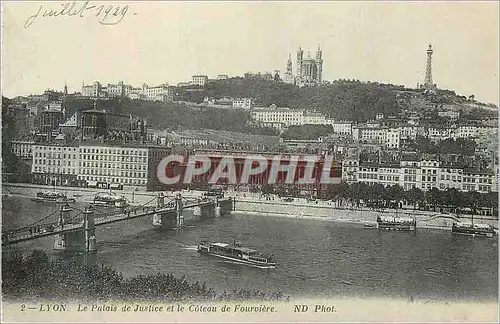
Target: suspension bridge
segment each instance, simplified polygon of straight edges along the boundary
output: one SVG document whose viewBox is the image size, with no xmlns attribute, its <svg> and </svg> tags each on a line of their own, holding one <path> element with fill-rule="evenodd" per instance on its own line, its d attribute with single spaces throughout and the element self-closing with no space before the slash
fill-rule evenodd
<svg viewBox="0 0 500 324">
<path fill-rule="evenodd" d="M 164 228 L 178 228 L 184 226 L 183 209 L 193 209 L 193 215 L 202 218 L 211 218 L 223 216 L 234 210 L 234 201 L 230 198 L 223 199 L 215 198 L 211 199 L 205 198 L 188 198 L 178 195 L 168 200 L 164 194 L 160 193 L 145 203 L 138 206 L 130 206 L 123 209 L 112 211 L 107 211 L 91 205 L 83 209 L 78 208 L 73 204 L 65 203 L 58 209 L 29 225 L 2 233 L 2 246 L 7 246 L 50 236 L 55 236 L 54 249 L 69 251 L 92 252 L 97 250 L 95 232 L 96 227 L 114 223 L 148 216 L 152 217 L 152 225 Z"/>
</svg>

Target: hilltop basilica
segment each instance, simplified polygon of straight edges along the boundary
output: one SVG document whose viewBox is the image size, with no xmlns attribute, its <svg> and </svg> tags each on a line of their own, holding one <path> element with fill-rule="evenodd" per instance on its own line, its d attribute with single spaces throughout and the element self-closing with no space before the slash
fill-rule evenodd
<svg viewBox="0 0 500 324">
<path fill-rule="evenodd" d="M 322 67 L 323 63 L 322 54 L 322 50 L 318 47 L 315 58 L 311 58 L 309 51 L 308 57 L 304 59 L 303 51 L 301 47 L 297 52 L 297 58 L 295 76 L 293 74 L 291 55 L 289 55 L 286 71 L 284 75 L 283 81 L 287 83 L 295 84 L 299 86 L 314 86 L 322 83 Z"/>
</svg>

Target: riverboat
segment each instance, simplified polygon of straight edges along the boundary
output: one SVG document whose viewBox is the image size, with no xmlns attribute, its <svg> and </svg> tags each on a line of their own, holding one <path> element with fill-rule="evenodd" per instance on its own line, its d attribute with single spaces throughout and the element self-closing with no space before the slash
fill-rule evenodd
<svg viewBox="0 0 500 324">
<path fill-rule="evenodd" d="M 405 217 L 381 216 L 377 216 L 377 228 L 386 230 L 409 231 L 416 231 L 416 220 L 413 218 Z"/>
<path fill-rule="evenodd" d="M 472 222 L 469 223 L 465 222 L 455 222 L 452 226 L 452 234 L 456 234 L 474 236 L 494 237 L 496 234 L 495 228 L 487 224 L 475 224 Z"/>
<path fill-rule="evenodd" d="M 205 241 L 201 241 L 197 248 L 198 252 L 237 263 L 251 266 L 259 268 L 275 268 L 275 264 L 272 260 L 272 254 L 266 256 L 253 249 L 242 247 L 238 244 L 236 242 L 232 245 L 220 242 L 212 243 Z"/>
<path fill-rule="evenodd" d="M 95 194 L 93 202 L 90 204 L 97 206 L 112 207 L 123 208 L 128 206 L 129 205 L 125 197 L 106 193 L 100 193 L 96 195 Z"/>
<path fill-rule="evenodd" d="M 35 197 L 31 198 L 31 200 L 37 202 L 66 203 L 71 202 L 75 202 L 75 198 L 69 198 L 64 194 L 56 192 L 50 191 L 46 191 L 42 192 L 38 192 Z"/>
</svg>

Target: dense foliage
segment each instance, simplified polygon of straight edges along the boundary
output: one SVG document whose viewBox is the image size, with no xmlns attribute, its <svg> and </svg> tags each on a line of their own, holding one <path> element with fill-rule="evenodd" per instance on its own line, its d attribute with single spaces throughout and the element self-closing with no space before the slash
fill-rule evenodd
<svg viewBox="0 0 500 324">
<path fill-rule="evenodd" d="M 409 142 L 407 147 L 408 149 L 423 153 L 436 154 L 438 153 L 443 154 L 458 154 L 470 156 L 473 156 L 477 145 L 475 141 L 471 139 L 458 138 L 458 139 L 449 138 L 435 143 L 431 142 L 428 138 L 421 136 L 417 136 L 415 140 Z"/>
<path fill-rule="evenodd" d="M 277 301 L 286 299 L 280 292 L 268 294 L 255 290 L 235 290 L 218 294 L 214 289 L 206 287 L 204 283 L 190 283 L 183 277 L 178 278 L 170 274 L 142 275 L 129 278 L 125 278 L 115 270 L 106 266 L 87 266 L 76 260 L 56 261 L 50 260 L 44 251 L 36 250 L 24 258 L 20 253 L 14 253 L 2 256 L 2 291 L 4 298 L 12 300 L 19 299 L 26 300 L 47 299 L 86 300 L 120 300 L 149 301 L 153 300 L 166 301 L 198 300 L 202 301 L 219 300 L 272 300 Z"/>
<path fill-rule="evenodd" d="M 249 97 L 254 98 L 257 105 L 267 107 L 273 104 L 283 107 L 289 107 L 295 109 L 314 109 L 330 117 L 341 120 L 365 121 L 374 118 L 378 112 L 388 115 L 400 113 L 396 98 L 396 86 L 389 86 L 376 83 L 362 83 L 358 81 L 335 81 L 331 84 L 326 84 L 316 87 L 298 87 L 294 85 L 252 78 L 231 78 L 226 80 L 218 80 L 210 82 L 206 88 L 206 95 L 213 97 Z"/>
<path fill-rule="evenodd" d="M 149 128 L 164 130 L 205 129 L 214 129 L 264 135 L 276 135 L 275 130 L 267 128 L 257 128 L 249 126 L 250 116 L 249 112 L 242 109 L 227 109 L 203 107 L 204 108 L 192 108 L 183 103 L 157 102 L 134 100 L 127 98 L 116 98 L 111 100 L 99 100 L 97 103 L 97 108 L 112 114 L 127 116 L 131 115 L 143 118 L 147 118 L 147 123 Z M 83 99 L 67 98 L 64 104 L 69 114 L 72 114 L 78 110 L 83 110 L 92 108 L 95 102 L 90 99 Z"/>
<path fill-rule="evenodd" d="M 308 124 L 304 125 L 297 126 L 293 125 L 288 127 L 281 136 L 286 140 L 317 140 L 319 137 L 327 135 L 333 132 L 333 127 L 330 125 L 313 125 Z"/>
</svg>

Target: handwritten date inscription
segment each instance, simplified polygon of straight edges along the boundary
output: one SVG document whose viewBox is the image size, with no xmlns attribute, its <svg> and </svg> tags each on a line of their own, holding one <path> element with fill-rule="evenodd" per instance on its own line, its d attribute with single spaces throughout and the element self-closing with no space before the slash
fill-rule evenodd
<svg viewBox="0 0 500 324">
<path fill-rule="evenodd" d="M 123 6 L 111 5 L 98 5 L 90 4 L 90 1 L 78 2 L 73 1 L 73 2 L 62 3 L 60 8 L 54 9 L 45 8 L 44 5 L 40 5 L 37 11 L 32 15 L 27 18 L 24 27 L 27 28 L 31 27 L 38 19 L 60 17 L 74 17 L 83 18 L 87 15 L 96 17 L 101 25 L 115 25 L 121 22 L 127 14 L 129 9 L 128 5 Z"/>
</svg>

